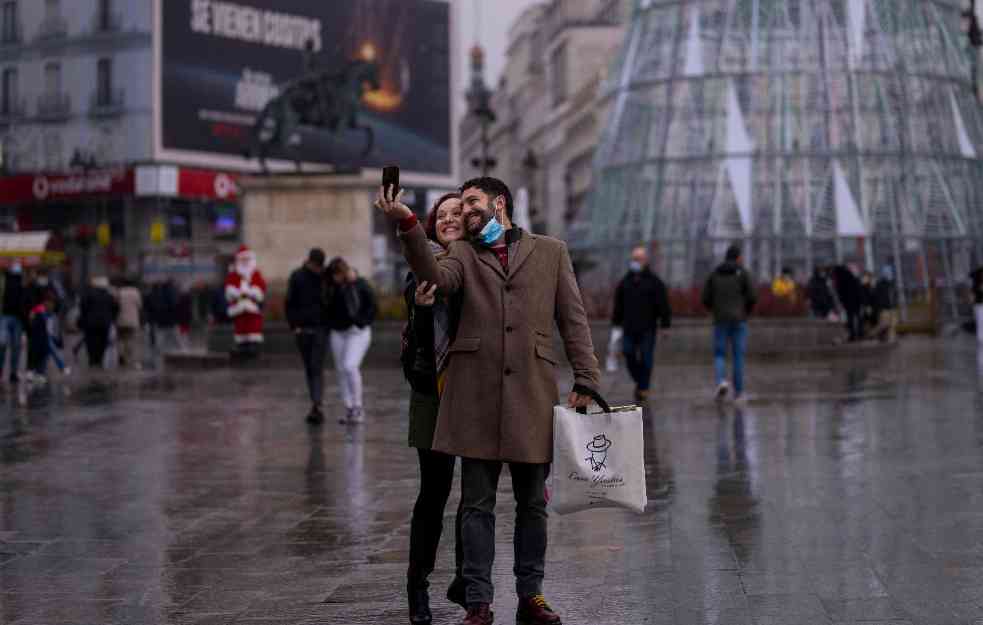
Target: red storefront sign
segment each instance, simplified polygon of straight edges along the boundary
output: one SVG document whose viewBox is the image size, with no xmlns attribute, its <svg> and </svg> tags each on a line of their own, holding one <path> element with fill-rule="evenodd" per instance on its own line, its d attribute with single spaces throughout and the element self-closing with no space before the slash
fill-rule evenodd
<svg viewBox="0 0 983 625">
<path fill-rule="evenodd" d="M 235 175 L 216 171 L 163 166 L 152 166 L 162 174 L 152 193 L 138 192 L 137 176 L 135 169 L 123 169 L 92 171 L 83 174 L 59 175 L 52 174 L 18 175 L 0 178 L 0 205 L 15 205 L 39 202 L 80 199 L 93 197 L 116 196 L 154 195 L 195 199 L 208 199 L 232 201 L 238 198 L 239 190 Z"/>
<path fill-rule="evenodd" d="M 133 170 L 114 170 L 96 171 L 75 175 L 53 175 L 49 174 L 21 175 L 0 178 L 0 204 L 18 204 L 36 202 L 77 199 L 92 196 L 117 195 L 132 195 L 134 188 Z"/>
</svg>

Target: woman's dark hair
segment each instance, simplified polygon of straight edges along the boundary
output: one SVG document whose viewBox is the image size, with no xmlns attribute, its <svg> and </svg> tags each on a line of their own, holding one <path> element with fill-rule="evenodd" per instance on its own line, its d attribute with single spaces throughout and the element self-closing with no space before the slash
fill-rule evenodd
<svg viewBox="0 0 983 625">
<path fill-rule="evenodd" d="M 328 265 L 326 274 L 329 276 L 340 274 L 347 274 L 350 269 L 350 265 L 341 257 L 334 257 Z"/>
<path fill-rule="evenodd" d="M 427 237 L 431 240 L 439 243 L 436 230 L 437 216 L 438 209 L 447 199 L 460 199 L 461 195 L 457 192 L 451 192 L 443 195 L 434 203 L 427 216 L 424 228 Z"/>
</svg>

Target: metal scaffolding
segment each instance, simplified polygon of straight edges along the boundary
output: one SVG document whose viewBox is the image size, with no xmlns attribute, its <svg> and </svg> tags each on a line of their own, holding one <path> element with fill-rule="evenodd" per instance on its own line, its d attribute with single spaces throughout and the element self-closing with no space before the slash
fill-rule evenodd
<svg viewBox="0 0 983 625">
<path fill-rule="evenodd" d="M 956 310 L 955 286 L 983 256 L 983 116 L 973 92 L 973 67 L 956 0 L 637 0 L 625 43 L 608 77 L 605 93 L 611 110 L 595 159 L 595 186 L 588 219 L 572 227 L 572 245 L 593 259 L 598 279 L 608 281 L 623 272 L 629 247 L 644 242 L 656 249 L 658 268 L 669 283 L 680 288 L 699 283 L 719 261 L 728 243 L 742 241 L 749 266 L 761 279 L 769 279 L 786 266 L 805 276 L 817 265 L 853 263 L 873 271 L 892 265 L 903 297 L 917 297 L 940 287 L 950 313 Z"/>
</svg>

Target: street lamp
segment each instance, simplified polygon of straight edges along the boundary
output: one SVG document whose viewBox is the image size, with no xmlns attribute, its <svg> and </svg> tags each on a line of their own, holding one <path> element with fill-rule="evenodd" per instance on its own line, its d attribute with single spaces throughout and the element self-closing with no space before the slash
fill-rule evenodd
<svg viewBox="0 0 983 625">
<path fill-rule="evenodd" d="M 472 78 L 471 85 L 466 95 L 470 113 L 477 118 L 481 129 L 481 155 L 472 159 L 471 163 L 477 169 L 481 171 L 482 176 L 486 176 L 497 164 L 497 160 L 490 155 L 488 129 L 496 120 L 496 116 L 492 109 L 490 104 L 492 93 L 485 84 L 483 77 L 483 51 L 479 46 L 475 46 L 471 52 Z"/>
<path fill-rule="evenodd" d="M 970 46 L 972 50 L 973 84 L 974 93 L 979 101 L 981 94 L 979 76 L 979 63 L 980 49 L 983 48 L 983 30 L 980 26 L 976 11 L 976 0 L 969 0 L 969 6 L 961 13 L 963 30 L 968 37 Z"/>
</svg>

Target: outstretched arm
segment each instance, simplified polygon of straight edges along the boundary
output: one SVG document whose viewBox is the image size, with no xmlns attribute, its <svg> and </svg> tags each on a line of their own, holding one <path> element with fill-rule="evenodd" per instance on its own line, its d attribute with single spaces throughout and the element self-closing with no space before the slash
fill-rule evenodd
<svg viewBox="0 0 983 625">
<path fill-rule="evenodd" d="M 449 295 L 460 289 L 463 279 L 463 265 L 452 249 L 451 254 L 438 263 L 434 256 L 422 227 L 414 214 L 401 200 L 404 191 L 395 192 L 395 188 L 381 188 L 374 205 L 398 224 L 404 254 L 418 280 L 437 285 L 440 292 Z"/>
</svg>

